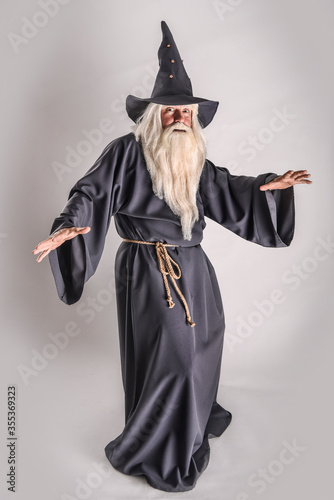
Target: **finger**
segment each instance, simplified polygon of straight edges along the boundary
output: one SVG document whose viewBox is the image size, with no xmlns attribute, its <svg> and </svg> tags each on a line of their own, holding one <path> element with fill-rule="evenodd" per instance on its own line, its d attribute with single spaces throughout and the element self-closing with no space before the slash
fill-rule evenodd
<svg viewBox="0 0 334 500">
<path fill-rule="evenodd" d="M 61 233 L 59 230 L 59 233 L 57 232 L 53 234 L 47 238 L 36 245 L 32 253 L 36 254 L 45 250 L 47 250 L 51 247 L 57 248 L 56 247 L 60 245 L 59 244 L 55 246 L 54 243 L 59 243 L 59 241 L 63 241 L 63 238 L 61 237 Z"/>
<path fill-rule="evenodd" d="M 49 247 L 51 243 L 51 237 L 50 237 L 45 240 L 39 243 L 35 248 L 32 253 L 35 254 L 39 253 L 39 252 L 43 251 Z"/>
<path fill-rule="evenodd" d="M 294 174 L 298 176 L 298 175 L 302 175 L 307 174 L 307 170 L 297 170 L 299 171 L 294 171 Z M 308 175 L 310 175 L 309 173 Z"/>
<path fill-rule="evenodd" d="M 43 251 L 38 257 L 36 260 L 37 263 L 39 263 L 50 253 L 51 249 L 50 249 Z"/>
<path fill-rule="evenodd" d="M 64 240 L 63 238 L 59 239 L 59 237 L 55 242 L 55 237 L 56 236 L 52 235 L 38 244 L 32 252 L 34 254 L 36 254 L 42 251 L 49 249 L 53 249 L 59 246 Z"/>
<path fill-rule="evenodd" d="M 298 181 L 297 180 L 296 184 L 312 184 L 312 181 L 311 181 L 307 179 L 302 179 Z"/>
<path fill-rule="evenodd" d="M 52 235 L 38 244 L 35 248 L 32 253 L 35 254 L 45 250 L 51 245 L 55 238 L 59 233 L 57 232 Z"/>
<path fill-rule="evenodd" d="M 293 176 L 291 176 L 290 180 L 295 181 L 302 178 L 307 177 L 311 176 L 310 175 L 305 173 L 299 173 L 295 172 Z"/>
<path fill-rule="evenodd" d="M 293 170 L 287 170 L 289 171 L 285 172 L 286 173 L 281 176 L 284 178 L 289 178 L 293 176 L 294 172 Z"/>
<path fill-rule="evenodd" d="M 303 174 L 296 176 L 295 179 L 298 180 L 306 178 L 308 178 L 312 175 L 310 174 Z"/>
<path fill-rule="evenodd" d="M 262 191 L 266 191 L 272 189 L 272 184 L 271 182 L 267 184 L 265 184 L 260 186 L 259 189 Z"/>
<path fill-rule="evenodd" d="M 81 228 L 75 228 L 77 229 L 77 233 L 80 234 L 88 234 L 86 233 L 90 232 L 91 228 L 88 226 Z"/>
</svg>

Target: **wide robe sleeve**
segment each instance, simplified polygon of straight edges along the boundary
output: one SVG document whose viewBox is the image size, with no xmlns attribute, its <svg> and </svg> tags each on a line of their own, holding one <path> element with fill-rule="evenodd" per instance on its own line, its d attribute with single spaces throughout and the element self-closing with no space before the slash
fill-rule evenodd
<svg viewBox="0 0 334 500">
<path fill-rule="evenodd" d="M 232 175 L 226 168 L 216 166 L 210 161 L 206 160 L 200 182 L 200 193 L 204 209 L 204 215 L 215 221 L 243 238 L 266 247 L 284 247 L 290 245 L 294 232 L 294 195 L 292 187 L 282 190 L 260 191 L 259 187 L 276 177 L 276 174 L 262 174 L 256 177 Z"/>
<path fill-rule="evenodd" d="M 126 165 L 132 153 L 128 144 L 121 138 L 110 143 L 105 149 L 95 163 L 88 171 L 74 186 L 70 192 L 68 200 L 60 216 L 55 219 L 51 229 L 51 234 L 60 229 L 70 227 L 80 227 L 91 226 L 91 231 L 84 235 L 79 235 L 72 239 L 65 242 L 49 254 L 49 259 L 57 290 L 60 299 L 67 304 L 72 304 L 78 301 L 82 295 L 84 284 L 95 272 L 101 257 L 105 242 L 105 238 L 112 215 L 118 211 L 124 201 L 125 193 L 125 187 Z"/>
</svg>

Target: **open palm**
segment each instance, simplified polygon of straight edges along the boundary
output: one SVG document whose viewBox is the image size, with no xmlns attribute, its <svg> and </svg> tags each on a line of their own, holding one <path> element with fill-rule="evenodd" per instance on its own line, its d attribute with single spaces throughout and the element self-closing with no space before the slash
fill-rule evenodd
<svg viewBox="0 0 334 500">
<path fill-rule="evenodd" d="M 46 239 L 39 243 L 35 248 L 32 253 L 35 254 L 39 254 L 36 262 L 41 262 L 50 252 L 58 247 L 64 243 L 64 242 L 73 238 L 80 234 L 84 234 L 88 233 L 91 229 L 88 225 L 87 227 L 75 227 L 65 228 L 57 231 Z"/>
<path fill-rule="evenodd" d="M 297 171 L 289 170 L 284 174 L 277 177 L 268 183 L 260 186 L 260 190 L 262 191 L 280 189 L 285 189 L 289 187 L 293 186 L 297 184 L 310 184 L 313 182 L 309 180 L 310 174 L 307 174 L 307 170 L 301 170 Z"/>
</svg>

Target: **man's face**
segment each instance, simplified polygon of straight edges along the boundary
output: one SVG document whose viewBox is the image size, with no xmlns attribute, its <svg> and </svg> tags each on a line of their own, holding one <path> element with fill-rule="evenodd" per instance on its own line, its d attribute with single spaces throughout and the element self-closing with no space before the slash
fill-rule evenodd
<svg viewBox="0 0 334 500">
<path fill-rule="evenodd" d="M 190 128 L 192 124 L 192 111 L 190 107 L 186 105 L 176 105 L 172 106 L 163 106 L 161 112 L 161 118 L 162 128 L 164 129 L 173 124 L 177 123 L 181 123 Z M 176 129 L 174 132 L 180 133 L 185 132 L 183 129 L 178 130 Z"/>
</svg>

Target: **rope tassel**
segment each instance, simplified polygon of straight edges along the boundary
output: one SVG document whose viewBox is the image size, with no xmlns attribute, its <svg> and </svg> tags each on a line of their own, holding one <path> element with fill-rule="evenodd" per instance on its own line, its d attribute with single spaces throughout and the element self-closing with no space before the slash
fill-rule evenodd
<svg viewBox="0 0 334 500">
<path fill-rule="evenodd" d="M 191 319 L 188 305 L 184 296 L 175 281 L 181 278 L 181 270 L 178 264 L 169 255 L 166 247 L 175 247 L 179 245 L 164 244 L 160 242 L 146 242 L 138 240 L 123 239 L 124 241 L 133 243 L 142 244 L 153 245 L 155 246 L 158 262 L 159 269 L 162 275 L 167 297 L 168 308 L 173 308 L 175 305 L 172 298 L 167 276 L 169 277 L 174 287 L 182 302 L 185 309 L 187 321 L 192 328 L 196 325 Z"/>
</svg>

